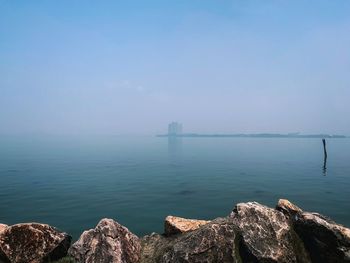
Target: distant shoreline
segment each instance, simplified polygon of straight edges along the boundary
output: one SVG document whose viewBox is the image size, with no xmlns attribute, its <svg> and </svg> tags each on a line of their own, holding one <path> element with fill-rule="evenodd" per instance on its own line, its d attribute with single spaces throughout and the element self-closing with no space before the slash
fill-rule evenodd
<svg viewBox="0 0 350 263">
<path fill-rule="evenodd" d="M 308 135 L 298 134 L 272 134 L 268 133 L 248 134 L 206 134 L 187 133 L 183 134 L 160 134 L 155 136 L 158 137 L 201 137 L 218 138 L 237 137 L 258 138 L 348 138 L 348 137 L 344 135 L 340 135 L 318 134 L 312 134 Z"/>
</svg>

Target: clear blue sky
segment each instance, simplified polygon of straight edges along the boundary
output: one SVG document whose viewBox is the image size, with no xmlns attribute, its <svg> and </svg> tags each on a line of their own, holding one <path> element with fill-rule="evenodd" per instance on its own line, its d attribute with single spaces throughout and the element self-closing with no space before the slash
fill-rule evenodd
<svg viewBox="0 0 350 263">
<path fill-rule="evenodd" d="M 183 123 L 186 132 L 278 132 L 331 133 L 350 134 L 350 1 L 247 0 L 233 1 L 216 0 L 130 1 L 9 1 L 0 0 L 0 133 L 7 134 L 21 133 L 86 134 L 152 134 L 165 131 L 168 122 L 175 120 Z"/>
</svg>

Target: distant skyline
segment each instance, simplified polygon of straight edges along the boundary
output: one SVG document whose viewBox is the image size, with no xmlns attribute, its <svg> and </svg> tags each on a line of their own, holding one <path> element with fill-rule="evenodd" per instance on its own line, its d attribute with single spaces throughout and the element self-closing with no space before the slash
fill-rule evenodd
<svg viewBox="0 0 350 263">
<path fill-rule="evenodd" d="M 194 0 L 164 1 L 108 1 L 98 2 L 76 1 L 10 1 L 0 0 L 0 134 L 154 134 L 165 133 L 170 122 L 177 121 L 183 124 L 186 131 L 202 133 L 278 133 L 299 132 L 307 134 L 321 133 L 350 135 L 350 1 L 331 0 L 289 1 L 265 0 L 230 1 Z"/>
<path fill-rule="evenodd" d="M 327 134 L 323 133 L 313 134 L 306 134 L 298 132 L 276 133 L 271 133 L 267 132 L 263 133 L 196 133 L 189 131 L 183 131 L 183 127 L 181 123 L 177 122 L 172 122 L 168 124 L 168 129 L 167 133 L 159 134 L 155 135 L 158 137 L 171 137 L 175 136 L 182 137 L 236 137 L 250 137 L 279 138 L 283 137 L 298 138 L 345 138 L 350 137 L 342 134 Z"/>
</svg>

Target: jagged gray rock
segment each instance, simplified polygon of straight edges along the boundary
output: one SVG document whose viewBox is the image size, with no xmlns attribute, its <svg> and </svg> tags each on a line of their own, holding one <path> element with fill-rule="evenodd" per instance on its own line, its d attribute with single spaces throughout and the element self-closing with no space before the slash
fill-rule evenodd
<svg viewBox="0 0 350 263">
<path fill-rule="evenodd" d="M 98 224 L 95 229 L 91 229 L 87 231 L 84 231 L 77 242 L 73 244 L 69 251 L 69 255 L 74 258 L 77 262 L 86 263 L 137 263 L 140 259 L 141 245 L 138 237 L 130 232 L 127 228 L 123 226 L 111 219 L 102 219 Z"/>
<path fill-rule="evenodd" d="M 0 262 L 23 263 L 41 263 L 56 260 L 66 256 L 71 241 L 71 237 L 68 234 L 61 232 L 55 228 L 45 224 L 33 223 L 26 223 L 24 224 L 18 224 L 6 227 L 5 230 L 0 233 Z"/>
<path fill-rule="evenodd" d="M 238 240 L 237 230 L 232 222 L 232 218 L 219 218 L 202 226 L 196 230 L 175 236 L 167 237 L 156 234 L 144 237 L 142 240 L 142 262 L 145 263 L 157 262 L 164 263 L 191 262 L 195 263 L 204 262 L 211 262 L 232 263 L 239 262 L 239 255 L 236 255 L 236 248 Z"/>
<path fill-rule="evenodd" d="M 350 262 L 350 230 L 319 214 L 315 213 L 304 212 L 294 220 L 294 229 L 303 241 L 306 248 L 309 252 L 312 260 L 312 262 L 325 263 L 332 262 L 337 263 Z"/>
<path fill-rule="evenodd" d="M 234 224 L 238 227 L 241 238 L 239 253 L 244 263 L 245 262 L 272 262 L 281 263 L 304 262 L 310 262 L 308 255 L 303 246 L 300 240 L 291 227 L 288 220 L 283 213 L 255 202 L 237 204 L 230 216 L 233 220 Z"/>
<path fill-rule="evenodd" d="M 304 212 L 303 210 L 290 202 L 281 198 L 275 208 L 281 211 L 290 218 L 292 227 L 301 239 L 307 251 L 309 252 L 312 262 L 322 263 L 335 262 L 333 263 L 350 262 L 350 229 L 338 224 L 326 217 L 317 213 Z"/>
</svg>

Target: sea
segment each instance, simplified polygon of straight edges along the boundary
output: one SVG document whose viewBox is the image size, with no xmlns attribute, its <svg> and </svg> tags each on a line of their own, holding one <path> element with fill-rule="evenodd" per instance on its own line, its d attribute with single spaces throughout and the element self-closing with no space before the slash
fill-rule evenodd
<svg viewBox="0 0 350 263">
<path fill-rule="evenodd" d="M 316 211 L 350 228 L 350 138 L 337 138 L 327 139 L 328 158 L 325 164 L 324 159 L 322 140 L 317 138 L 173 138 L 149 136 L 34 136 L 0 136 L 0 222 L 10 225 L 23 222 L 35 222 L 46 223 L 70 234 L 76 240 L 84 230 L 94 228 L 101 218 L 111 218 L 125 226 L 134 233 L 141 236 L 154 232 L 163 233 L 164 218 L 168 215 L 199 219 L 211 219 L 227 216 L 237 203 L 255 201 L 274 208 L 280 198 L 286 198 L 306 211 Z"/>
</svg>

